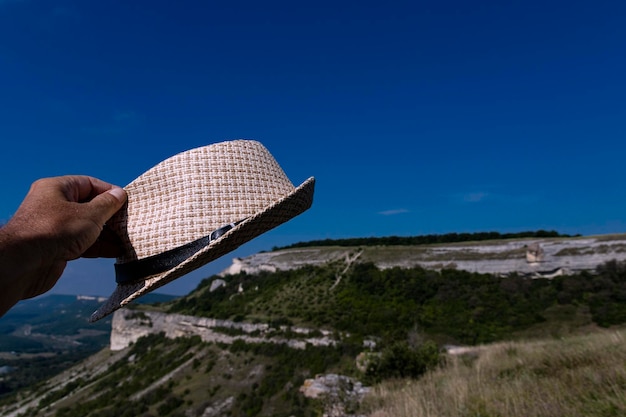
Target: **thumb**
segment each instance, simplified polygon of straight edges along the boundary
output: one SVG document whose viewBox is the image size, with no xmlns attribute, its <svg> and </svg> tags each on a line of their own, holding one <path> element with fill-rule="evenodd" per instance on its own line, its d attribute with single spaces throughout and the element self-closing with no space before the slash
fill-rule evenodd
<svg viewBox="0 0 626 417">
<path fill-rule="evenodd" d="M 92 210 L 92 214 L 99 224 L 103 224 L 111 218 L 124 204 L 127 200 L 127 194 L 122 188 L 116 186 L 94 197 L 88 204 Z"/>
</svg>

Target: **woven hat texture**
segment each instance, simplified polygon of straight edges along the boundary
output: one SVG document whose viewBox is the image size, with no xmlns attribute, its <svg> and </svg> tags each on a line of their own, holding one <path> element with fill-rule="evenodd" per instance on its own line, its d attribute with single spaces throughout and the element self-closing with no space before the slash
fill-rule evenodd
<svg viewBox="0 0 626 417">
<path fill-rule="evenodd" d="M 228 253 L 257 236 L 287 221 L 308 209 L 312 205 L 315 178 L 310 178 L 296 188 L 266 148 L 259 141 L 237 140 L 214 144 L 180 153 L 160 163 L 140 176 L 125 187 L 129 201 L 106 225 L 122 239 L 123 253 L 115 262 L 119 266 L 163 254 L 202 238 L 227 225 L 232 228 L 169 270 L 141 279 L 136 282 L 119 284 L 112 295 L 91 317 L 90 321 L 96 321 L 135 299 L 164 285 Z"/>
</svg>

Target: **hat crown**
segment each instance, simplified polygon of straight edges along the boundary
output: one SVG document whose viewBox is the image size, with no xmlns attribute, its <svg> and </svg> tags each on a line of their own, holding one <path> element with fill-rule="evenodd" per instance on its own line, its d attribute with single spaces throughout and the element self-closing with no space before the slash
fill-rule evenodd
<svg viewBox="0 0 626 417">
<path fill-rule="evenodd" d="M 210 145 L 182 152 L 156 165 L 125 187 L 128 197 L 127 205 L 111 219 L 107 225 L 123 239 L 124 254 L 116 261 L 122 263 L 155 255 L 176 248 L 203 237 L 226 225 L 253 216 L 272 204 L 293 192 L 295 188 L 268 150 L 260 142 L 247 140 L 234 140 Z"/>
</svg>

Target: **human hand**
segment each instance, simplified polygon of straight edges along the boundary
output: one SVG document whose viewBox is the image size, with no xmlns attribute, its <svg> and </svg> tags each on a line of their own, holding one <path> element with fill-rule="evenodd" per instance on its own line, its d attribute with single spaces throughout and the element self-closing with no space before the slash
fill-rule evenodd
<svg viewBox="0 0 626 417">
<path fill-rule="evenodd" d="M 19 293 L 19 299 L 30 298 L 43 293 L 52 288 L 62 273 L 68 261 L 82 257 L 115 257 L 120 250 L 116 237 L 104 227 L 105 223 L 122 207 L 126 200 L 125 190 L 95 178 L 86 176 L 63 176 L 42 179 L 35 182 L 15 214 L 7 224 L 0 229 L 0 282 L 5 293 L 9 290 Z"/>
</svg>

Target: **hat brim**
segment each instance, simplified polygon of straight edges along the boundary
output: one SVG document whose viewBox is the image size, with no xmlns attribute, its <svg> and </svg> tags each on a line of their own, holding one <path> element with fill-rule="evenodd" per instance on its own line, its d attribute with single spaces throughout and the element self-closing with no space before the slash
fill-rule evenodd
<svg viewBox="0 0 626 417">
<path fill-rule="evenodd" d="M 293 218 L 311 207 L 313 199 L 315 180 L 312 176 L 296 188 L 289 194 L 258 213 L 246 219 L 175 267 L 169 270 L 135 283 L 125 284 L 118 284 L 113 293 L 101 307 L 91 315 L 89 322 L 95 322 L 110 314 L 141 296 L 153 291 L 207 264 L 236 249 L 243 244 Z"/>
</svg>

